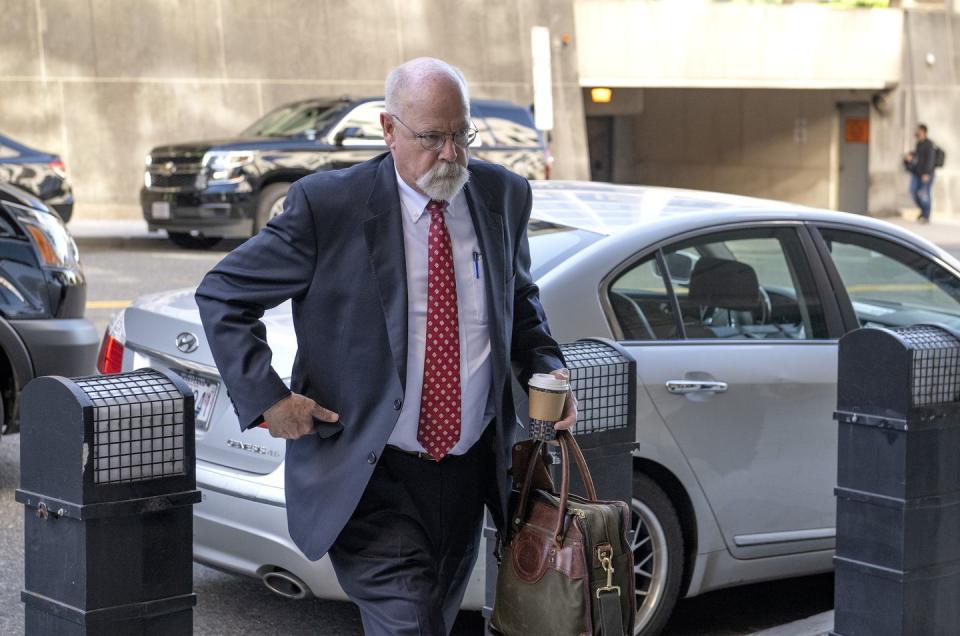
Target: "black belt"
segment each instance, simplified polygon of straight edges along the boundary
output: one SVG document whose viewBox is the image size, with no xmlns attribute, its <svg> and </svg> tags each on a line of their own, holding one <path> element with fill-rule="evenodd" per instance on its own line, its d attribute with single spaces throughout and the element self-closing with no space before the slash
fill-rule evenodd
<svg viewBox="0 0 960 636">
<path fill-rule="evenodd" d="M 420 451 L 411 451 L 392 445 L 387 445 L 386 449 L 410 456 L 415 457 L 419 459 L 436 463 L 438 461 L 428 453 Z"/>
</svg>

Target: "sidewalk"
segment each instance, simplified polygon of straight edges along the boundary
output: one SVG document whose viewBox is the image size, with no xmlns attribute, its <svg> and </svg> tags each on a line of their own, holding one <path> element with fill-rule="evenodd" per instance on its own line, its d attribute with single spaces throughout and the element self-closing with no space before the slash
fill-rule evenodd
<svg viewBox="0 0 960 636">
<path fill-rule="evenodd" d="M 883 219 L 910 231 L 924 238 L 945 249 L 949 247 L 960 247 L 960 219 L 952 217 L 940 218 L 934 216 L 929 224 L 920 224 L 911 218 L 893 217 Z"/>
<path fill-rule="evenodd" d="M 751 636 L 822 636 L 828 634 L 833 627 L 834 619 L 834 611 L 829 611 L 802 620 L 757 632 Z"/>
</svg>

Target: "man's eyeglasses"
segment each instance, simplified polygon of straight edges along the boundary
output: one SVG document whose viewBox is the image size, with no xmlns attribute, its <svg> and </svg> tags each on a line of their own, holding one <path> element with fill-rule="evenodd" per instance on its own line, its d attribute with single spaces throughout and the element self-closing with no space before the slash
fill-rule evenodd
<svg viewBox="0 0 960 636">
<path fill-rule="evenodd" d="M 439 150 L 444 144 L 448 136 L 452 138 L 454 144 L 461 149 L 466 149 L 475 139 L 478 133 L 477 129 L 472 127 L 453 133 L 445 133 L 437 131 L 431 131 L 419 132 L 415 131 L 394 114 L 386 113 L 391 117 L 400 123 L 415 136 L 424 150 L 431 151 Z"/>
</svg>

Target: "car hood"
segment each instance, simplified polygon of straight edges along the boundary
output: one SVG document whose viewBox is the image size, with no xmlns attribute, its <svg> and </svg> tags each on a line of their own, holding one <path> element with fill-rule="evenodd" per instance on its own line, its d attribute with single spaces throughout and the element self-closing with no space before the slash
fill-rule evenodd
<svg viewBox="0 0 960 636">
<path fill-rule="evenodd" d="M 244 151 L 273 150 L 283 148 L 287 149 L 301 144 L 316 148 L 317 142 L 299 137 L 237 137 L 187 142 L 157 146 L 151 150 L 151 155 L 180 157 L 187 156 L 193 156 L 202 157 L 207 151 Z"/>
</svg>

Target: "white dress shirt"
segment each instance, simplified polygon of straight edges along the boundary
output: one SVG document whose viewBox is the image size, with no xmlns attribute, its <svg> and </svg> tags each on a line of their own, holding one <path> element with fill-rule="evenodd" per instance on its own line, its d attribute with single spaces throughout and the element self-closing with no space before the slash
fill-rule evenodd
<svg viewBox="0 0 960 636">
<path fill-rule="evenodd" d="M 461 437 L 449 454 L 463 454 L 479 439 L 487 423 L 492 419 L 490 343 L 486 302 L 484 264 L 465 195 L 461 191 L 449 202 L 443 217 L 451 239 L 457 292 L 460 346 L 461 390 Z M 387 443 L 411 451 L 426 451 L 417 440 L 426 344 L 428 261 L 428 241 L 431 216 L 425 209 L 430 198 L 414 190 L 397 174 L 403 229 L 407 287 L 408 315 L 406 391 L 398 422 Z"/>
</svg>

